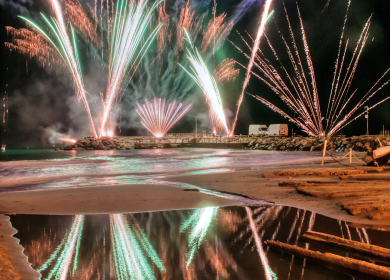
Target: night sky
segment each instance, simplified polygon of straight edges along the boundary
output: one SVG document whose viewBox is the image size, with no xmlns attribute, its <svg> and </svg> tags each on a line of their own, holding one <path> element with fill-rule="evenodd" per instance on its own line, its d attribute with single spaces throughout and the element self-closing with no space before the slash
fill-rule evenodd
<svg viewBox="0 0 390 280">
<path fill-rule="evenodd" d="M 82 105 L 75 100 L 72 82 L 66 69 L 62 69 L 58 66 L 44 67 L 35 60 L 10 50 L 4 46 L 4 42 L 11 42 L 11 37 L 6 34 L 5 26 L 24 27 L 25 25 L 16 15 L 23 15 L 35 19 L 39 18 L 39 12 L 52 15 L 50 7 L 46 0 L 0 0 L 0 34 L 1 38 L 0 69 L 0 87 L 1 99 L 7 90 L 9 101 L 9 121 L 5 131 L 1 132 L 2 143 L 6 143 L 8 148 L 27 147 L 47 147 L 51 145 L 47 129 L 75 137 L 87 136 L 88 132 L 84 127 L 85 112 Z M 357 41 L 368 17 L 373 14 L 369 38 L 361 59 L 351 88 L 351 92 L 358 88 L 354 104 L 365 94 L 390 66 L 389 51 L 390 45 L 387 27 L 390 26 L 390 1 L 353 0 L 351 5 L 346 28 L 345 38 L 350 38 L 349 57 L 353 52 Z M 328 8 L 324 9 L 329 0 L 298 0 L 314 65 L 323 116 L 325 114 L 333 77 L 334 65 L 337 55 L 340 36 L 348 1 L 344 0 L 331 0 Z M 247 134 L 249 124 L 287 123 L 285 119 L 247 94 L 241 108 L 236 130 L 236 134 Z M 234 27 L 228 39 L 249 53 L 237 32 L 245 36 L 245 31 L 255 38 L 263 6 L 263 1 L 253 1 L 251 7 Z M 267 24 L 266 33 L 274 44 L 282 60 L 288 65 L 288 59 L 276 30 L 276 25 L 287 38 L 288 34 L 282 1 L 274 0 L 272 6 L 275 15 Z M 174 127 L 172 132 L 191 132 L 195 127 L 194 115 L 206 116 L 208 110 L 200 89 L 194 86 L 188 94 L 197 103 L 189 114 Z M 245 70 L 241 69 L 239 77 L 232 83 L 227 83 L 220 86 L 224 106 L 228 112 L 230 126 L 245 76 Z M 389 100 L 370 112 L 370 134 L 379 134 L 384 124 L 385 130 L 390 130 Z M 287 107 L 263 82 L 252 76 L 247 92 L 262 96 L 287 112 L 291 112 Z M 248 61 L 229 41 L 225 41 L 214 57 L 207 62 L 211 68 L 225 58 L 232 58 L 247 66 Z M 96 91 L 106 91 L 99 74 L 94 74 L 89 64 L 85 70 L 86 76 L 84 81 Z M 361 135 L 366 133 L 366 121 L 363 116 L 341 131 L 345 135 Z M 296 1 L 284 1 L 296 35 L 300 39 Z M 124 122 L 121 128 L 122 135 L 139 135 L 146 132 L 132 119 Z M 225 11 L 231 17 L 240 0 L 227 1 L 218 0 L 217 15 Z M 390 95 L 390 87 L 386 86 L 367 105 L 372 105 Z M 211 16 L 212 0 L 210 5 L 203 9 L 206 24 Z M 304 135 L 298 127 L 289 123 L 296 133 Z M 176 0 L 166 0 L 166 6 L 173 5 Z M 208 122 L 198 124 L 206 129 Z M 81 62 L 90 60 L 87 54 Z M 264 39 L 261 45 L 262 49 L 266 47 Z M 123 119 L 127 117 L 122 110 Z M 199 0 L 191 0 L 200 4 Z M 82 5 L 87 0 L 81 0 Z M 389 75 L 383 81 L 390 79 Z M 131 110 L 131 105 L 126 110 Z"/>
</svg>

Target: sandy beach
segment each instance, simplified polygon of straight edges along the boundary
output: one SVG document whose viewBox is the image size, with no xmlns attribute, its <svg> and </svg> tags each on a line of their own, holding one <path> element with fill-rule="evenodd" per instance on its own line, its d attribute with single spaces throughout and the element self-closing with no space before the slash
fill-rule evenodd
<svg viewBox="0 0 390 280">
<path fill-rule="evenodd" d="M 320 157 L 315 157 L 311 163 L 296 161 L 265 165 L 244 164 L 233 168 L 222 164 L 216 168 L 203 173 L 201 169 L 186 169 L 181 172 L 155 172 L 153 176 L 143 176 L 142 184 L 137 183 L 119 184 L 110 184 L 109 180 L 102 185 L 83 187 L 76 186 L 65 188 L 34 188 L 40 184 L 55 181 L 59 182 L 67 180 L 74 175 L 64 176 L 59 175 L 44 177 L 27 177 L 15 179 L 11 178 L 2 180 L 1 187 L 8 189 L 23 186 L 27 189 L 18 189 L 14 192 L 3 192 L 0 197 L 0 212 L 6 214 L 94 214 L 155 211 L 186 209 L 203 207 L 250 204 L 268 204 L 290 206 L 312 211 L 323 215 L 353 223 L 389 226 L 390 220 L 386 216 L 381 219 L 368 219 L 367 214 L 352 215 L 340 206 L 340 199 L 330 199 L 325 196 L 321 197 L 300 194 L 296 189 L 296 185 L 314 181 L 313 188 L 317 185 L 326 183 L 333 184 L 341 181 L 343 177 L 362 176 L 353 180 L 348 179 L 349 184 L 354 183 L 354 186 L 364 186 L 368 180 L 386 188 L 387 168 L 364 167 L 361 163 L 349 164 L 347 159 L 343 159 L 341 163 L 350 165 L 346 167 L 335 162 L 331 158 L 327 158 L 324 166 L 320 166 Z M 100 181 L 109 174 L 97 174 L 90 177 Z M 371 198 L 367 193 L 351 197 L 364 199 Z M 184 155 L 179 160 L 186 160 L 198 158 Z M 34 162 L 35 166 L 45 166 L 44 163 Z M 13 163 L 14 166 L 25 166 L 25 163 Z M 58 164 L 60 168 L 65 165 L 61 160 Z M 94 163 L 105 164 L 103 160 Z M 241 199 L 249 198 L 244 203 Z M 229 198 L 226 193 L 233 194 Z M 340 186 L 339 191 L 344 189 Z"/>
</svg>

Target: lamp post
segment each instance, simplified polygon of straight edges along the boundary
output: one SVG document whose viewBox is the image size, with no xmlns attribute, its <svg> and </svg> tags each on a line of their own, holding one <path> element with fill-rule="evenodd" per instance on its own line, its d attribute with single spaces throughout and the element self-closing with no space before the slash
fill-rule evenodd
<svg viewBox="0 0 390 280">
<path fill-rule="evenodd" d="M 193 117 L 195 118 L 196 122 L 195 135 L 195 139 L 197 139 L 197 120 L 198 116 Z"/>
<path fill-rule="evenodd" d="M 369 135 L 369 124 L 368 120 L 369 116 L 368 115 L 369 107 L 368 106 L 364 106 L 365 110 L 366 110 L 366 114 L 365 117 L 367 120 L 367 135 Z"/>
</svg>

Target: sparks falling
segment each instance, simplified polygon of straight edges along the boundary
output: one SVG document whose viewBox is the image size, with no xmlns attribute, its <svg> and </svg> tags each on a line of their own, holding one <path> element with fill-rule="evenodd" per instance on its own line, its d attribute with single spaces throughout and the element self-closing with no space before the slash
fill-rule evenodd
<svg viewBox="0 0 390 280">
<path fill-rule="evenodd" d="M 197 49 L 193 46 L 189 35 L 185 29 L 186 36 L 188 41 L 190 45 L 190 49 L 187 49 L 188 57 L 187 57 L 190 62 L 192 67 L 190 67 L 192 74 L 188 71 L 181 65 L 180 65 L 189 76 L 199 85 L 202 90 L 209 108 L 209 113 L 212 124 L 217 130 L 225 130 L 226 133 L 229 134 L 229 130 L 227 124 L 226 117 L 224 112 L 221 98 L 217 84 L 213 76 L 210 74 L 208 69 Z"/>
<path fill-rule="evenodd" d="M 117 98 L 123 82 L 126 78 L 127 74 L 136 70 L 145 53 L 148 49 L 152 41 L 157 34 L 162 25 L 161 23 L 153 30 L 148 38 L 143 43 L 143 36 L 147 29 L 152 18 L 153 12 L 162 1 L 155 2 L 148 11 L 147 6 L 148 0 L 140 0 L 137 4 L 134 0 L 128 5 L 127 1 L 121 0 L 117 4 L 111 38 L 111 47 L 109 63 L 109 76 L 107 89 L 105 99 L 103 103 L 103 112 L 100 135 L 104 132 L 106 123 L 111 111 L 114 102 Z"/>
<path fill-rule="evenodd" d="M 87 112 L 91 125 L 92 130 L 96 138 L 97 135 L 87 99 L 87 93 L 84 86 L 82 74 L 76 42 L 75 31 L 71 24 L 71 39 L 68 33 L 60 4 L 57 0 L 50 0 L 53 10 L 55 14 L 55 18 L 47 18 L 45 15 L 41 14 L 47 26 L 54 34 L 52 39 L 42 28 L 32 21 L 24 17 L 20 17 L 28 23 L 42 36 L 51 43 L 51 44 L 59 54 L 68 68 L 72 76 L 78 99 L 82 101 Z M 30 35 L 30 38 L 37 40 L 35 36 Z M 37 44 L 35 44 L 36 48 Z"/>
<path fill-rule="evenodd" d="M 231 82 L 235 81 L 238 75 L 240 70 L 239 69 L 235 69 L 235 62 L 233 59 L 225 58 L 215 69 L 213 75 L 215 79 L 215 80 L 218 84 L 226 82 Z"/>
<path fill-rule="evenodd" d="M 253 67 L 255 58 L 260 45 L 260 40 L 263 34 L 265 29 L 265 25 L 267 21 L 272 0 L 267 0 L 264 7 L 264 11 L 262 15 L 261 24 L 260 24 L 256 39 L 254 42 L 254 46 L 252 52 L 252 53 L 247 70 L 246 77 L 244 82 L 242 91 L 237 104 L 237 109 L 234 122 L 232 128 L 231 133 L 234 134 L 234 132 L 236 124 L 238 117 L 239 110 L 242 103 L 245 91 L 248 85 L 250 80 L 252 67 Z"/>
<path fill-rule="evenodd" d="M 349 41 L 347 40 L 344 48 L 344 33 L 351 1 L 349 1 L 340 40 L 328 105 L 325 117 L 322 116 L 314 68 L 310 52 L 302 19 L 298 7 L 297 7 L 303 44 L 307 67 L 308 71 L 304 71 L 303 60 L 300 55 L 299 51 L 286 9 L 285 12 L 293 49 L 291 49 L 285 38 L 281 34 L 282 45 L 284 45 L 294 71 L 290 74 L 281 62 L 278 54 L 269 39 L 267 38 L 268 46 L 279 66 L 275 66 L 265 56 L 263 52 L 256 51 L 254 65 L 261 71 L 260 75 L 251 70 L 252 74 L 261 80 L 275 92 L 287 105 L 296 116 L 294 118 L 262 97 L 258 96 L 253 96 L 273 110 L 297 125 L 306 133 L 311 136 L 325 136 L 329 137 L 333 135 L 357 118 L 365 113 L 362 113 L 356 116 L 357 110 L 361 108 L 380 90 L 390 82 L 389 80 L 379 85 L 388 73 L 390 69 L 385 72 L 368 92 L 356 104 L 349 112 L 346 112 L 346 107 L 351 106 L 351 102 L 357 90 L 351 91 L 351 85 L 356 72 L 357 67 L 368 38 L 371 21 L 371 16 L 367 21 L 358 40 L 351 59 L 348 64 L 346 57 Z M 370 109 L 374 108 L 390 98 L 388 97 L 374 105 Z M 325 118 L 326 124 L 322 125 Z"/>
<path fill-rule="evenodd" d="M 141 124 L 151 133 L 157 138 L 162 138 L 168 131 L 171 128 L 191 109 L 192 103 L 183 107 L 182 103 L 177 104 L 176 99 L 167 105 L 165 99 L 158 98 L 154 98 L 153 103 L 146 99 L 145 100 L 145 104 L 141 105 L 138 102 L 136 103 L 138 108 L 136 111 L 141 118 Z"/>
</svg>

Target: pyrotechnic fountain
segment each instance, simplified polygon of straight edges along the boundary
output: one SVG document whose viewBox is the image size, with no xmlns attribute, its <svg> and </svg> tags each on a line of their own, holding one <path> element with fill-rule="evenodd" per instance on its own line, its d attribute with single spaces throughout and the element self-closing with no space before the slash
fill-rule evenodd
<svg viewBox="0 0 390 280">
<path fill-rule="evenodd" d="M 253 66 L 254 64 L 255 57 L 260 45 L 260 40 L 264 32 L 266 22 L 267 22 L 269 12 L 272 1 L 273 0 L 267 0 L 264 7 L 264 11 L 263 11 L 261 23 L 259 27 L 256 39 L 254 42 L 254 46 L 252 52 L 252 53 L 247 70 L 246 77 L 244 82 L 242 91 L 237 104 L 237 109 L 234 122 L 232 128 L 231 133 L 234 134 L 234 132 L 236 124 L 238 117 L 239 110 L 242 103 L 246 87 L 248 86 L 250 78 L 250 74 Z"/>
<path fill-rule="evenodd" d="M 34 30 L 41 35 L 35 35 L 35 33 L 24 29 L 16 30 L 12 28 L 8 28 L 8 31 L 13 33 L 16 39 L 15 38 L 14 44 L 6 44 L 6 45 L 23 53 L 30 53 L 34 56 L 38 57 L 39 60 L 48 61 L 51 55 L 55 52 L 60 55 L 62 62 L 66 64 L 72 76 L 78 99 L 82 101 L 89 117 L 94 135 L 97 136 L 95 126 L 92 117 L 87 99 L 87 93 L 84 86 L 76 42 L 74 27 L 71 24 L 72 41 L 69 37 L 60 4 L 57 0 L 50 0 L 55 14 L 55 18 L 48 19 L 45 15 L 41 14 L 50 31 L 54 33 L 54 38 L 50 37 L 41 27 L 32 21 L 24 17 L 20 17 L 32 26 Z M 53 47 L 55 51 L 49 50 Z"/>
<path fill-rule="evenodd" d="M 133 0 L 128 7 L 126 0 L 118 2 L 112 29 L 109 65 L 109 79 L 105 99 L 103 103 L 103 112 L 100 135 L 105 129 L 105 125 L 113 104 L 118 96 L 119 91 L 126 76 L 130 73 L 134 73 L 148 48 L 162 25 L 161 23 L 157 26 L 148 38 L 142 43 L 144 34 L 152 18 L 153 12 L 162 1 L 155 2 L 150 10 L 146 10 L 147 0 L 140 0 L 137 6 Z M 143 46 L 138 50 L 141 45 Z"/>
<path fill-rule="evenodd" d="M 191 7 L 189 2 L 178 6 L 177 13 L 167 13 L 165 5 L 160 5 L 161 1 L 156 1 L 148 7 L 149 0 L 126 1 L 120 0 L 114 5 L 113 1 L 95 1 L 95 6 L 84 9 L 78 0 L 65 0 L 63 10 L 58 0 L 49 0 L 53 7 L 55 18 L 42 17 L 44 22 L 41 26 L 29 19 L 23 18 L 27 23 L 27 29 L 6 28 L 13 37 L 12 43 L 5 43 L 8 47 L 35 58 L 44 65 L 61 64 L 67 67 L 72 76 L 78 97 L 82 100 L 88 114 L 95 137 L 107 135 L 112 128 L 108 128 L 110 118 L 114 118 L 124 103 L 130 102 L 132 110 L 137 100 L 160 96 L 168 101 L 185 99 L 195 83 L 192 79 L 178 69 L 178 62 L 183 65 L 189 62 L 182 51 L 184 47 L 184 27 L 197 40 L 204 60 L 208 60 L 222 44 L 231 31 L 234 25 L 252 4 L 246 2 L 238 7 L 229 20 L 225 12 L 219 15 L 213 9 L 213 17 L 207 24 L 203 23 L 205 17 L 197 14 L 200 10 L 200 6 Z M 105 94 L 100 94 L 102 107 L 91 112 L 79 59 L 79 55 L 76 43 L 79 35 L 83 38 L 83 44 L 87 44 L 93 54 L 92 62 L 101 63 L 102 71 L 108 68 L 108 80 Z M 238 74 L 233 61 L 226 59 L 215 70 L 215 76 L 218 82 L 232 81 Z M 149 49 L 155 36 L 157 39 L 157 48 Z M 144 36 L 148 28 L 153 25 L 158 27 L 151 30 L 150 35 Z M 218 121 L 221 128 L 227 130 L 226 121 Z M 153 12 L 158 10 L 157 20 L 153 20 Z M 131 93 L 132 98 L 122 98 Z M 143 79 L 145 74 L 148 79 Z"/>
<path fill-rule="evenodd" d="M 303 131 L 312 136 L 321 136 L 328 137 L 332 136 L 351 122 L 364 114 L 365 112 L 355 115 L 358 109 L 362 107 L 380 90 L 389 83 L 390 79 L 378 87 L 378 85 L 390 69 L 386 71 L 374 85 L 357 103 L 352 109 L 343 116 L 342 115 L 350 103 L 357 90 L 351 92 L 350 88 L 362 53 L 368 38 L 371 21 L 371 16 L 367 21 L 360 36 L 351 59 L 345 70 L 347 48 L 349 44 L 349 40 L 347 40 L 343 54 L 342 53 L 342 48 L 347 17 L 351 1 L 349 1 L 339 45 L 338 54 L 335 65 L 335 70 L 327 109 L 325 118 L 321 115 L 321 109 L 315 76 L 313 64 L 301 16 L 298 8 L 298 12 L 302 34 L 303 45 L 309 74 L 305 71 L 299 51 L 286 9 L 285 11 L 292 43 L 293 49 L 290 48 L 285 38 L 281 35 L 282 43 L 285 47 L 294 71 L 293 73 L 289 73 L 282 63 L 275 49 L 267 37 L 268 45 L 275 59 L 279 65 L 275 66 L 271 63 L 269 58 L 266 58 L 264 53 L 253 49 L 255 56 L 254 64 L 260 71 L 260 75 L 251 70 L 252 74 L 261 80 L 275 92 L 287 105 L 297 117 L 292 117 L 261 96 L 253 96 L 266 105 L 303 129 Z M 370 107 L 372 109 L 390 98 L 390 96 Z M 326 126 L 322 123 L 324 119 L 326 120 Z M 310 84 L 306 76 L 310 77 Z M 246 57 L 250 58 L 248 54 Z"/>
<path fill-rule="evenodd" d="M 56 60 L 52 57 L 57 53 L 60 61 L 66 65 L 72 75 L 78 98 L 82 100 L 88 114 L 95 137 L 101 137 L 107 131 L 106 124 L 114 102 L 118 97 L 118 93 L 129 75 L 133 75 L 149 46 L 163 24 L 157 26 L 145 40 L 143 36 L 149 26 L 154 10 L 163 1 L 155 2 L 150 9 L 147 9 L 148 0 L 132 1 L 129 6 L 126 0 L 118 1 L 112 20 L 108 15 L 107 20 L 109 27 L 108 33 L 109 43 L 109 76 L 106 95 L 102 100 L 103 110 L 100 122 L 100 132 L 96 131 L 87 99 L 87 93 L 84 86 L 82 74 L 76 42 L 75 31 L 70 23 L 72 39 L 69 38 L 66 25 L 61 7 L 57 0 L 50 0 L 56 17 L 49 20 L 46 16 L 42 15 L 48 29 L 55 34 L 51 38 L 40 26 L 27 18 L 21 17 L 31 26 L 33 31 L 22 29 L 16 30 L 8 26 L 8 30 L 14 37 L 14 43 L 5 43 L 8 47 L 33 56 L 44 63 Z M 79 2 L 65 1 L 69 11 L 70 19 L 74 21 L 82 34 L 93 44 L 103 46 L 104 42 L 99 39 L 92 23 L 83 11 Z M 97 17 L 95 12 L 95 21 Z"/>
<path fill-rule="evenodd" d="M 210 118 L 214 127 L 219 130 L 225 130 L 226 133 L 229 134 L 229 130 L 227 125 L 225 113 L 224 112 L 221 98 L 217 84 L 213 76 L 209 72 L 207 67 L 197 49 L 193 45 L 190 37 L 187 31 L 185 30 L 187 40 L 190 45 L 191 49 L 187 49 L 188 57 L 192 67 L 191 68 L 192 74 L 188 71 L 181 65 L 180 65 L 191 77 L 199 86 L 202 90 L 209 108 L 209 112 Z"/>
<path fill-rule="evenodd" d="M 137 102 L 138 109 L 136 111 L 141 118 L 141 124 L 151 133 L 157 138 L 162 138 L 168 131 L 171 128 L 191 109 L 192 103 L 183 107 L 182 103 L 177 104 L 176 100 L 168 104 L 167 105 L 165 99 L 158 98 L 154 98 L 153 103 L 146 99 L 145 100 L 145 104 L 141 105 Z"/>
</svg>

